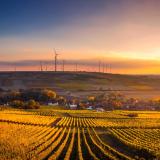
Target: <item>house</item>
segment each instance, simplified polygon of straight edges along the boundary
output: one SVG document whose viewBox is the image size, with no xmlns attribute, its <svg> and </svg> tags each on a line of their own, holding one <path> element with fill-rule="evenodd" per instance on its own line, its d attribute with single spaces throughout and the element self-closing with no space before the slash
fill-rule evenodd
<svg viewBox="0 0 160 160">
<path fill-rule="evenodd" d="M 94 107 L 90 106 L 86 109 L 89 110 L 93 110 L 93 108 Z"/>
<path fill-rule="evenodd" d="M 72 109 L 77 109 L 77 105 L 75 104 L 69 104 L 69 108 Z"/>
<path fill-rule="evenodd" d="M 102 108 L 96 108 L 96 111 L 99 112 L 103 112 L 106 111 Z"/>
<path fill-rule="evenodd" d="M 58 102 L 54 103 L 50 102 L 49 101 L 48 106 L 58 106 L 59 105 Z"/>
</svg>

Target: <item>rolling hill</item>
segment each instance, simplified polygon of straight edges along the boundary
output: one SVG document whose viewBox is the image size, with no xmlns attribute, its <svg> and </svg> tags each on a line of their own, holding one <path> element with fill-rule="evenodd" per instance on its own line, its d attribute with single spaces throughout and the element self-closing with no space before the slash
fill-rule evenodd
<svg viewBox="0 0 160 160">
<path fill-rule="evenodd" d="M 160 95 L 160 76 L 142 75 L 127 75 L 113 74 L 99 73 L 77 72 L 0 72 L 0 88 L 7 90 L 27 89 L 32 88 L 48 88 L 53 89 L 59 93 L 60 94 L 65 94 L 69 92 L 73 93 L 73 94 L 78 96 L 80 95 L 84 95 L 94 94 L 98 92 L 111 91 L 111 90 L 124 92 L 126 95 L 131 96 L 152 97 L 156 97 Z"/>
</svg>

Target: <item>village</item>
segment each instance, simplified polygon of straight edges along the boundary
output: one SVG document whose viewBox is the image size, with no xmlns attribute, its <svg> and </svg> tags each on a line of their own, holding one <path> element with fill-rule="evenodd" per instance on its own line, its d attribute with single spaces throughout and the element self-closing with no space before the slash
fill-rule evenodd
<svg viewBox="0 0 160 160">
<path fill-rule="evenodd" d="M 12 106 L 16 108 L 29 109 L 37 109 L 41 106 L 57 107 L 58 106 L 64 108 L 62 109 L 80 110 L 78 109 L 94 110 L 98 112 L 101 112 L 115 110 L 160 110 L 160 100 L 158 99 L 153 99 L 147 100 L 135 98 L 129 98 L 119 92 L 102 92 L 101 94 L 93 95 L 89 95 L 85 97 L 79 97 L 71 95 L 59 95 L 54 91 L 50 89 L 29 89 L 27 90 L 11 91 L 7 91 L 7 92 L 3 90 L 0 91 L 0 105 L 3 106 Z"/>
</svg>

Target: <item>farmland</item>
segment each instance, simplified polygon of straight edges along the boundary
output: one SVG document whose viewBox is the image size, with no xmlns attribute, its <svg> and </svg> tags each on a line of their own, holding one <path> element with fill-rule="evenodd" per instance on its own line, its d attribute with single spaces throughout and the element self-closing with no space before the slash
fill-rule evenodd
<svg viewBox="0 0 160 160">
<path fill-rule="evenodd" d="M 73 159 L 81 160 L 96 159 L 107 159 L 111 160 L 146 159 L 150 160 L 155 159 L 160 159 L 160 113 L 155 111 L 112 111 L 100 112 L 84 110 L 75 110 L 49 109 L 44 107 L 37 110 L 29 110 L 7 109 L 0 111 L 0 159 L 40 159 L 52 159 L 64 160 Z M 131 113 L 135 113 L 139 115 L 136 117 L 127 116 Z"/>
</svg>

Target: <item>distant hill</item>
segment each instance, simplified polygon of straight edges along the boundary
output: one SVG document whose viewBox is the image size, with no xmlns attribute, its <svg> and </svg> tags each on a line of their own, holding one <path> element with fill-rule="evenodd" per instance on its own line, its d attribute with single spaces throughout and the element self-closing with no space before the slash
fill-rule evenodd
<svg viewBox="0 0 160 160">
<path fill-rule="evenodd" d="M 58 92 L 61 93 L 73 92 L 77 94 L 83 93 L 84 95 L 93 93 L 98 92 L 114 90 L 118 90 L 132 95 L 133 93 L 138 96 L 145 96 L 146 94 L 150 96 L 155 96 L 153 95 L 159 96 L 160 94 L 160 76 L 142 75 L 129 75 L 111 74 L 99 73 L 77 72 L 0 72 L 0 88 L 7 90 L 23 89 L 34 88 L 49 88 L 53 89 Z"/>
</svg>

